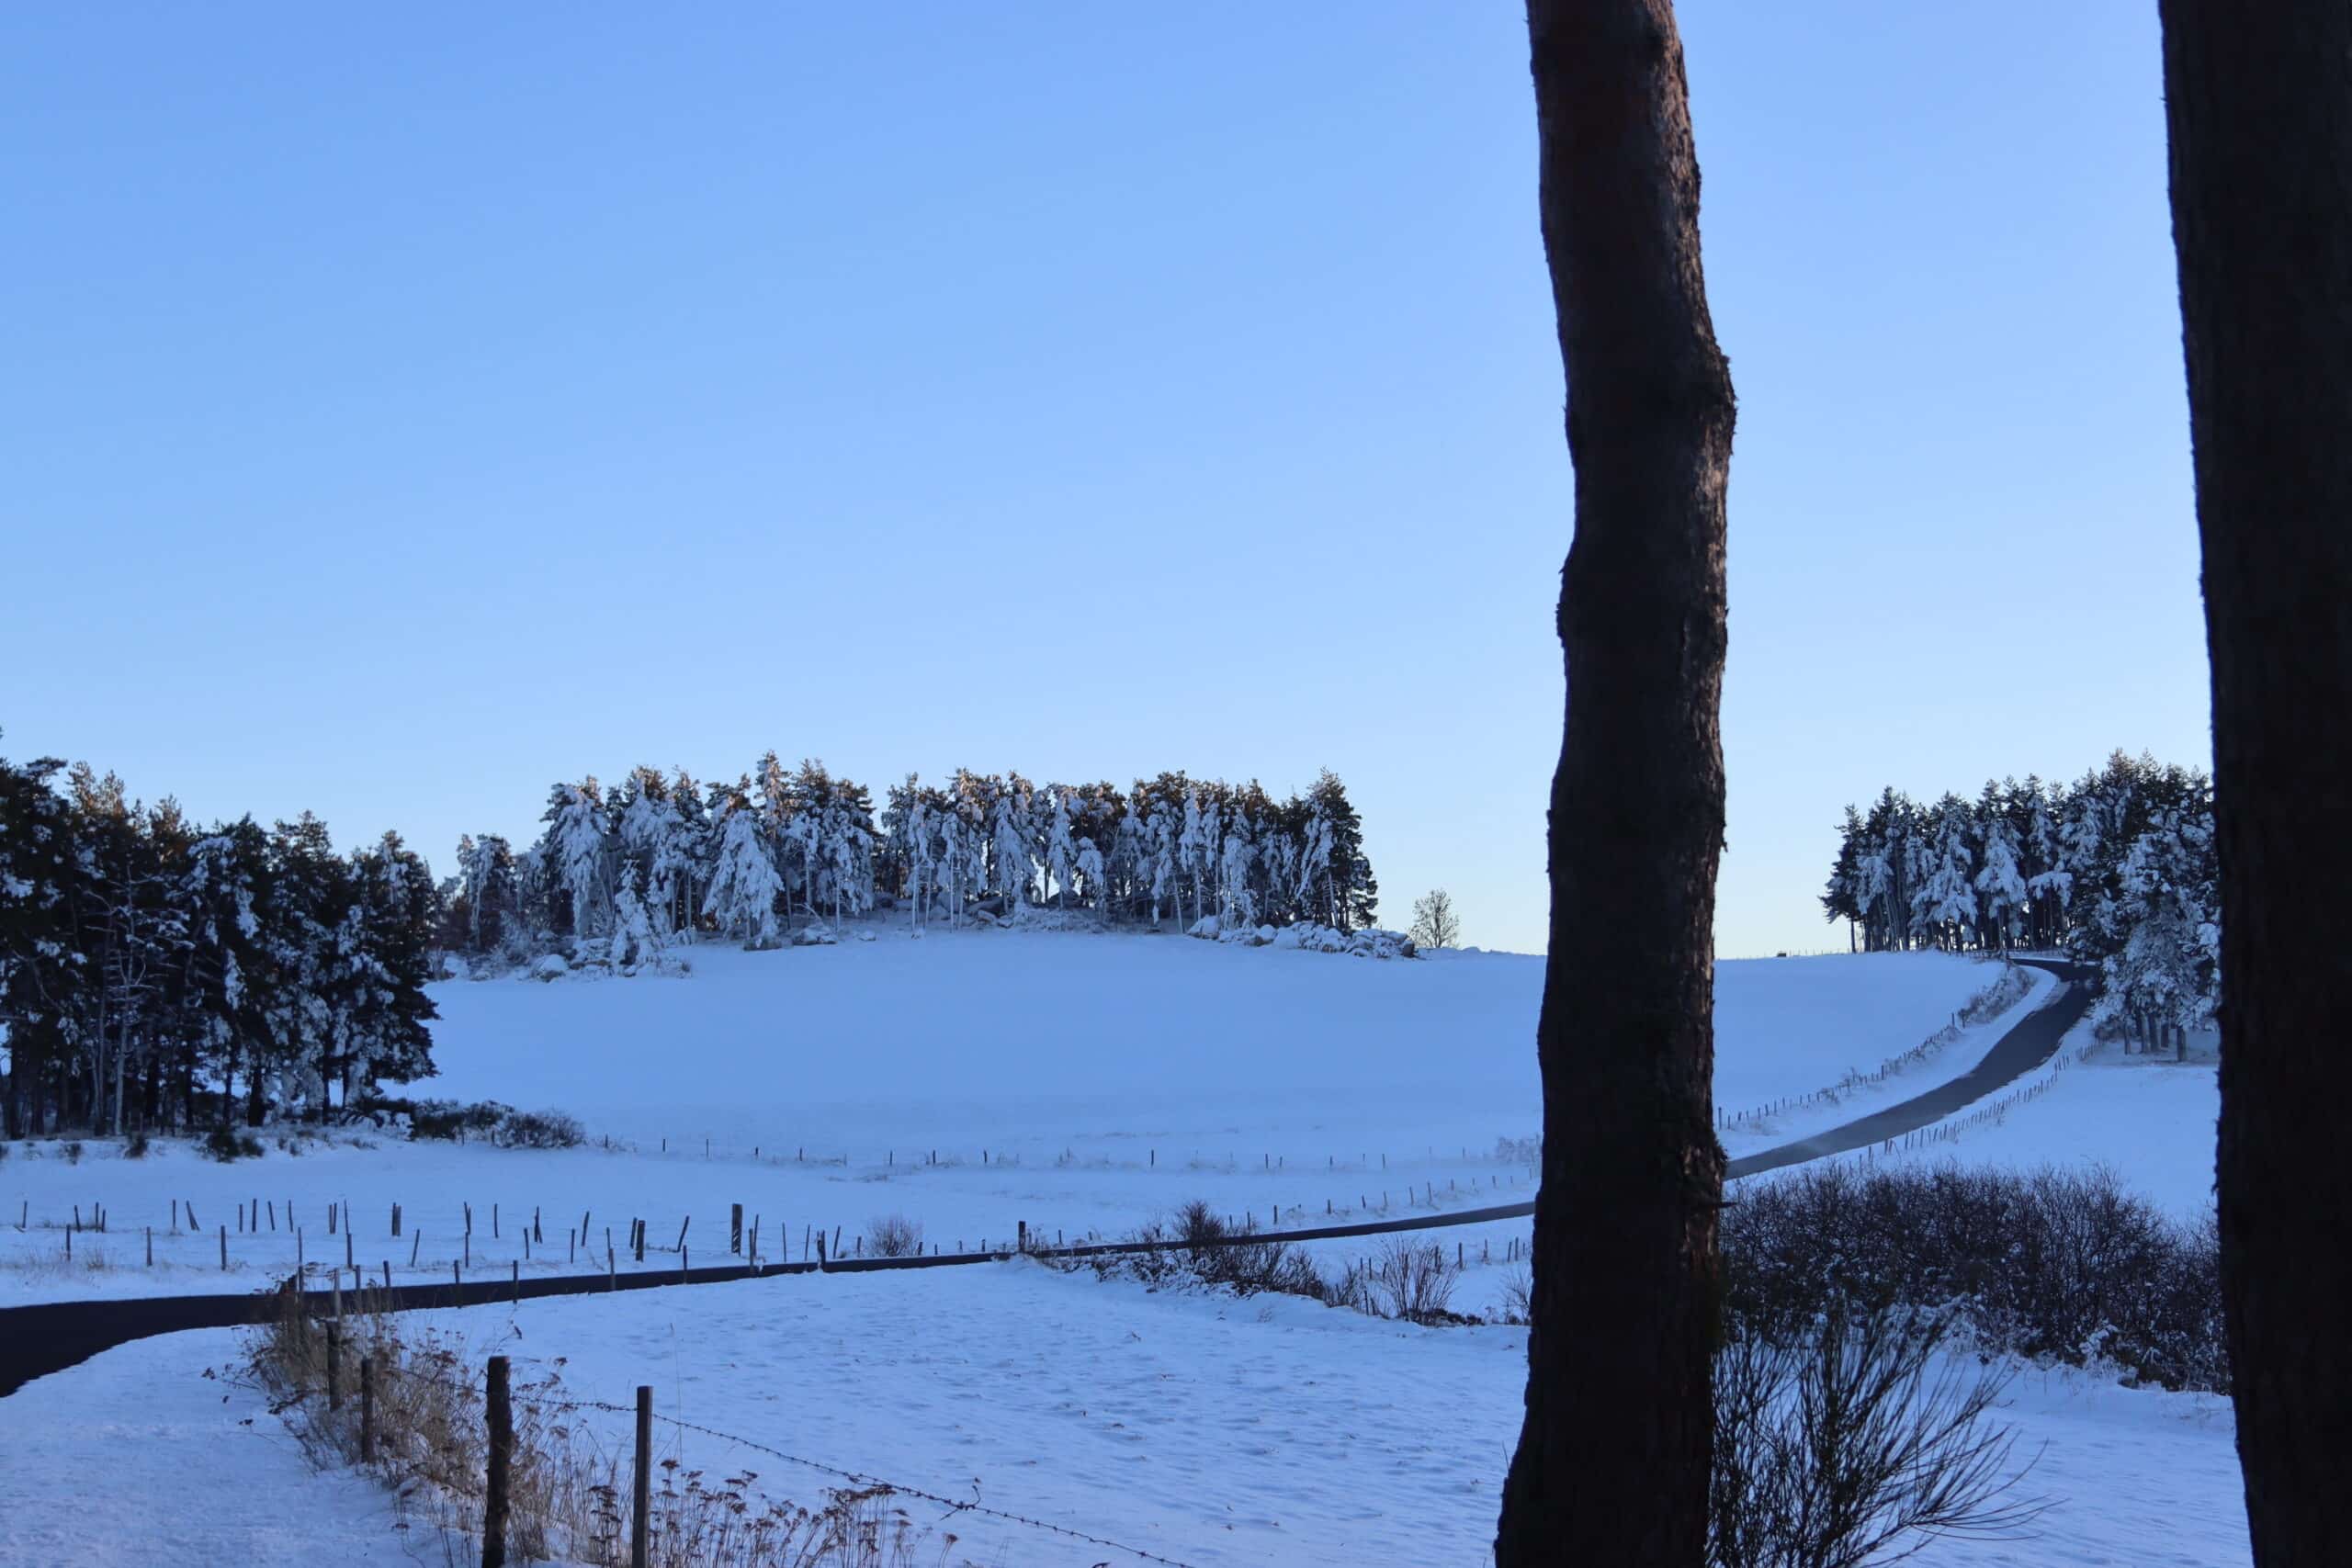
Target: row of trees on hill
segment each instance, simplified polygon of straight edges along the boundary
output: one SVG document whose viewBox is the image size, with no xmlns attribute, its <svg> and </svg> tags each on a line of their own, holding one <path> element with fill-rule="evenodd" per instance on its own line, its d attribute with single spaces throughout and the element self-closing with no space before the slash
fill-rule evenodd
<svg viewBox="0 0 2352 1568">
<path fill-rule="evenodd" d="M 1973 802 L 1951 794 L 1924 806 L 1890 788 L 1865 812 L 1848 807 L 1837 858 L 1821 900 L 1827 919 L 1849 923 L 1850 943 L 1872 951 L 1909 948 L 2060 949 L 2102 967 L 2106 1010 L 2192 1029 L 2211 1022 L 2219 1000 L 2219 897 L 2211 780 L 2201 772 L 2118 754 L 2071 786 L 2010 779 L 1987 784 Z"/>
<path fill-rule="evenodd" d="M 0 1091 L 0 1124 L 12 1138 L 66 1124 L 110 1132 L 322 1113 L 380 1083 L 429 1076 L 432 958 L 440 901 L 425 864 L 393 834 L 347 855 L 335 852 L 324 824 L 310 815 L 266 829 L 250 818 L 199 828 L 168 797 L 150 807 L 129 798 L 119 778 L 48 758 L 19 765 L 0 759 L 0 1029 L 8 1069 Z"/>
<path fill-rule="evenodd" d="M 796 928 L 891 908 L 915 927 L 1031 908 L 1083 913 L 1105 925 L 1192 927 L 1204 917 L 1255 925 L 1310 920 L 1348 931 L 1373 923 L 1378 887 L 1363 847 L 1361 821 L 1338 777 L 1326 771 L 1308 792 L 1277 802 L 1254 782 L 1238 786 L 1168 772 L 1123 792 L 1107 782 L 1069 785 L 959 770 L 935 786 L 913 775 L 889 789 L 878 816 L 867 789 L 809 761 L 791 770 L 772 751 L 734 782 L 701 785 L 689 773 L 640 767 L 609 788 L 590 778 L 552 787 L 538 840 L 520 852 L 496 833 L 462 839 L 446 907 L 444 940 L 457 953 L 517 957 L 585 942 L 604 943 L 616 964 L 653 958 L 674 938 L 709 931 L 755 947 L 773 946 Z"/>
</svg>

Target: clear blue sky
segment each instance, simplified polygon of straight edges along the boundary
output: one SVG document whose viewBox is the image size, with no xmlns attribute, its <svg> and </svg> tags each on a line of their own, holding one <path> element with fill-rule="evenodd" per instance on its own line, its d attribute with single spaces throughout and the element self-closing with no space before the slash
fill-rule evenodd
<svg viewBox="0 0 2352 1568">
<path fill-rule="evenodd" d="M 1561 718 L 1552 604 L 1571 522 L 1559 368 L 1535 218 L 1532 105 L 1515 6 L 1397 5 L 202 7 L 12 6 L 0 21 L 0 751 L 85 757 L 202 815 L 321 811 L 345 844 L 397 826 L 444 868 L 461 829 L 528 834 L 551 781 L 645 761 L 732 774 L 770 746 L 872 783 L 964 765 L 1070 780 L 1184 768 L 1293 788 L 1333 766 L 1363 809 L 1390 919 L 1431 884 L 1451 886 L 1473 942 L 1542 947 L 1544 799 Z M 2075 774 L 2117 745 L 2202 763 L 2210 744 L 2153 6 L 2143 0 L 1951 7 L 1685 0 L 1710 289 L 1742 403 L 1731 493 L 1730 820 L 1718 931 L 1726 955 L 1844 942 L 1814 906 L 1840 807 L 1889 782 L 1928 795 L 2006 772 Z"/>
</svg>

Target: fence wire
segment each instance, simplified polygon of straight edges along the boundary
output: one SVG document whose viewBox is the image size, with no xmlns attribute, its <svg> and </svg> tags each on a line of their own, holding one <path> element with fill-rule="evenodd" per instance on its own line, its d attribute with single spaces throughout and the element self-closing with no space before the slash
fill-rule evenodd
<svg viewBox="0 0 2352 1568">
<path fill-rule="evenodd" d="M 712 1438 L 856 1486 L 887 1489 L 891 1495 L 933 1503 L 954 1513 L 982 1517 L 1046 1532 L 1097 1547 L 1105 1548 L 1164 1568 L 1194 1568 L 1180 1560 L 1080 1529 L 982 1504 L 976 1499 L 955 1498 L 871 1473 L 856 1472 L 793 1454 L 759 1440 L 656 1412 L 653 1418 L 675 1428 Z M 635 1418 L 636 1408 L 596 1400 L 551 1399 L 513 1389 L 508 1395 L 514 1404 L 542 1412 L 590 1410 Z M 438 1385 L 468 1399 L 481 1397 L 474 1383 L 392 1362 L 379 1362 L 376 1373 Z M 282 1410 L 307 1398 L 326 1396 L 326 1388 L 301 1386 L 287 1390 L 273 1408 Z M 345 1408 L 356 1404 L 356 1388 L 346 1384 L 339 1392 Z M 358 1347 L 346 1343 L 343 1353 L 356 1361 Z"/>
</svg>

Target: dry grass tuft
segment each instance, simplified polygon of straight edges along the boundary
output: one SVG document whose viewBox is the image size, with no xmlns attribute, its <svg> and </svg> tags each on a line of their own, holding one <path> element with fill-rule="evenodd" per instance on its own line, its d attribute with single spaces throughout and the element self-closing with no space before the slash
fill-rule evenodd
<svg viewBox="0 0 2352 1568">
<path fill-rule="evenodd" d="M 345 1296 L 337 1405 L 329 1404 L 329 1337 L 321 1298 L 280 1291 L 275 1311 L 250 1337 L 245 1369 L 319 1468 L 362 1467 L 394 1492 L 413 1551 L 430 1538 L 449 1564 L 478 1562 L 489 1451 L 482 1372 L 458 1342 L 431 1331 L 408 1331 L 365 1291 Z M 917 1527 L 886 1485 L 828 1490 L 816 1509 L 760 1495 L 751 1470 L 714 1478 L 673 1456 L 657 1461 L 648 1512 L 650 1561 L 660 1568 L 901 1568 L 945 1562 L 956 1539 Z M 564 1394 L 560 1363 L 515 1371 L 507 1547 L 511 1562 L 568 1562 L 592 1568 L 619 1568 L 628 1554 L 628 1480 L 623 1450 L 606 1446 Z M 372 1360 L 374 1393 L 374 1456 L 361 1459 L 361 1358 Z"/>
</svg>

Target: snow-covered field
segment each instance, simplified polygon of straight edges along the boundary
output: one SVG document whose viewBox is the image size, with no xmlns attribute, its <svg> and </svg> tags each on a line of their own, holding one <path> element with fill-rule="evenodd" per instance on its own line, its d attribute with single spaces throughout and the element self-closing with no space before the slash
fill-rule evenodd
<svg viewBox="0 0 2352 1568">
<path fill-rule="evenodd" d="M 302 1258 L 411 1280 L 602 1266 L 606 1229 L 620 1242 L 635 1217 L 649 1222 L 649 1269 L 675 1269 L 682 1225 L 690 1262 L 723 1257 L 732 1205 L 741 1202 L 767 1258 L 801 1258 L 814 1228 L 838 1229 L 849 1249 L 877 1216 L 904 1213 L 941 1249 L 1007 1241 L 1023 1220 L 1046 1235 L 1119 1235 L 1193 1197 L 1258 1224 L 1403 1215 L 1529 1198 L 1532 1173 L 1497 1143 L 1534 1134 L 1540 1118 L 1532 1038 L 1541 960 L 1480 953 L 1396 964 L 1163 938 L 991 932 L 911 939 L 892 927 L 874 942 L 765 953 L 704 948 L 690 979 L 456 982 L 436 987 L 438 1077 L 419 1092 L 563 1108 L 632 1148 L 538 1152 L 347 1138 L 224 1166 L 165 1140 L 137 1162 L 110 1141 L 87 1140 L 77 1162 L 59 1144 L 20 1145 L 0 1168 L 0 1302 L 250 1288 Z M 1727 962 L 1718 966 L 1718 1096 L 1735 1107 L 1806 1094 L 1923 1041 L 1994 976 L 1991 967 L 1936 954 Z M 1973 1061 L 1997 1024 L 1944 1050 L 1915 1075 L 1920 1087 Z M 349 1204 L 352 1235 L 327 1234 L 329 1204 Z M 65 1237 L 103 1205 L 107 1234 Z M 517 1221 L 537 1210 L 541 1239 L 526 1249 Z"/>
<path fill-rule="evenodd" d="M 1193 1564 L 1350 1562 L 1372 1567 L 1483 1562 L 1517 1426 L 1524 1362 L 1524 1331 L 1404 1327 L 1284 1297 L 1234 1301 L 1159 1294 L 1023 1262 L 951 1271 L 788 1279 L 413 1315 L 403 1323 L 458 1333 L 474 1354 L 517 1357 L 519 1377 L 560 1357 L 564 1396 L 628 1407 L 639 1382 L 654 1387 L 658 1412 L 784 1451 L 1069 1527 Z M 180 1560 L 279 1563 L 413 1562 L 388 1496 L 338 1476 L 311 1479 L 259 1397 L 200 1374 L 235 1359 L 236 1333 L 223 1329 L 127 1346 L 0 1403 L 8 1462 L 0 1465 L 0 1562 L 120 1565 L 158 1561 L 153 1537 L 107 1525 L 115 1499 L 169 1495 L 173 1506 L 153 1519 Z M 1931 1545 L 1917 1562 L 1939 1565 L 2100 1563 L 2218 1568 L 2248 1561 L 2227 1406 L 2211 1398 L 2122 1390 L 2095 1376 L 2026 1371 L 2009 1391 L 2020 1456 L 2040 1454 L 2025 1489 L 2052 1502 L 2030 1540 Z M 961 1514 L 955 1562 L 1087 1565 L 1133 1557 Z M 662 1452 L 717 1474 L 752 1468 L 764 1495 L 808 1500 L 825 1481 L 774 1456 L 662 1424 Z M 611 1445 L 626 1437 L 626 1415 L 572 1412 Z"/>
<path fill-rule="evenodd" d="M 2123 1055 L 2116 1045 L 2093 1043 L 2086 1023 L 2071 1032 L 2060 1055 L 2065 1065 L 2052 1075 L 2049 1089 L 1991 1122 L 1959 1126 L 1950 1142 L 1931 1145 L 1908 1157 L 1930 1162 L 1942 1159 L 2029 1169 L 2044 1165 L 2103 1165 L 2113 1171 L 2124 1186 L 2153 1200 L 2178 1219 L 2194 1221 L 2212 1208 L 2219 1095 L 2216 1065 L 2211 1058 L 2183 1062 Z"/>
<path fill-rule="evenodd" d="M 521 1258 L 520 1221 L 541 1211 L 533 1269 L 564 1271 L 584 1211 L 599 1264 L 605 1229 L 650 1221 L 652 1269 L 674 1269 L 680 1224 L 697 1265 L 722 1256 L 729 1203 L 758 1218 L 768 1256 L 822 1224 L 854 1237 L 879 1214 L 904 1213 L 941 1246 L 1004 1240 L 1023 1219 L 1049 1234 L 1120 1233 L 1194 1196 L 1260 1223 L 1471 1206 L 1532 1196 L 1531 1172 L 1495 1145 L 1537 1129 L 1532 1032 L 1541 961 L 1475 953 L 1404 964 L 1139 937 L 882 932 L 876 942 L 766 954 L 703 949 L 691 979 L 458 983 L 437 987 L 439 1078 L 424 1093 L 561 1107 L 634 1148 L 526 1152 L 376 1139 L 221 1166 L 173 1145 L 140 1162 L 94 1140 L 75 1163 L 54 1143 L 0 1162 L 0 1302 L 254 1287 L 292 1264 L 288 1204 L 310 1261 L 342 1262 L 345 1238 L 324 1232 L 329 1202 L 350 1204 L 353 1257 L 371 1275 L 443 1279 L 469 1247 L 477 1276 Z M 561 1367 L 571 1395 L 621 1405 L 650 1382 L 662 1413 L 845 1468 L 1054 1521 L 1191 1563 L 1478 1563 L 1520 1417 L 1523 1331 L 1401 1326 L 1297 1300 L 1166 1296 L 1023 1263 L 914 1273 L 785 1279 L 413 1315 L 491 1350 Z M 343 1476 L 312 1476 L 256 1393 L 202 1375 L 234 1359 L 236 1336 L 209 1330 L 125 1346 L 0 1401 L 0 1562 L 417 1561 L 384 1494 Z M 2029 1541 L 1932 1545 L 1923 1563 L 2236 1563 L 2247 1560 L 2227 1406 L 2211 1399 L 2123 1390 L 2094 1375 L 2025 1372 L 2008 1408 L 2051 1509 Z M 1730 1110 L 1804 1096 L 1917 1045 L 1993 977 L 1982 964 L 1915 955 L 1748 961 L 1718 965 L 1718 1098 Z M 2173 1206 L 2211 1172 L 2211 1068 L 2101 1066 L 2097 1055 L 1997 1125 L 1973 1128 L 1933 1156 L 2021 1162 L 2101 1157 Z M 1855 1099 L 1785 1113 L 1759 1142 L 1803 1134 L 1940 1082 L 1970 1066 L 2018 1010 Z M 1092 1564 L 1117 1554 L 956 1515 L 957 1562 Z M 1470 1264 L 1454 1305 L 1489 1313 L 1507 1282 L 1515 1221 L 1434 1233 Z M 811 1499 L 820 1479 L 710 1437 L 669 1432 L 688 1464 L 758 1469 L 768 1495 Z M 70 1268 L 57 1225 L 105 1204 L 108 1234 L 77 1235 Z M 130 1506 L 167 1486 L 180 1503 L 163 1515 Z M 579 1419 L 614 1438 L 626 1417 L 582 1410 Z M 259 1201 L 261 1232 L 240 1234 L 237 1207 Z M 1364 1243 L 1316 1245 L 1328 1268 Z M 168 1228 L 193 1203 L 201 1235 Z"/>
</svg>

